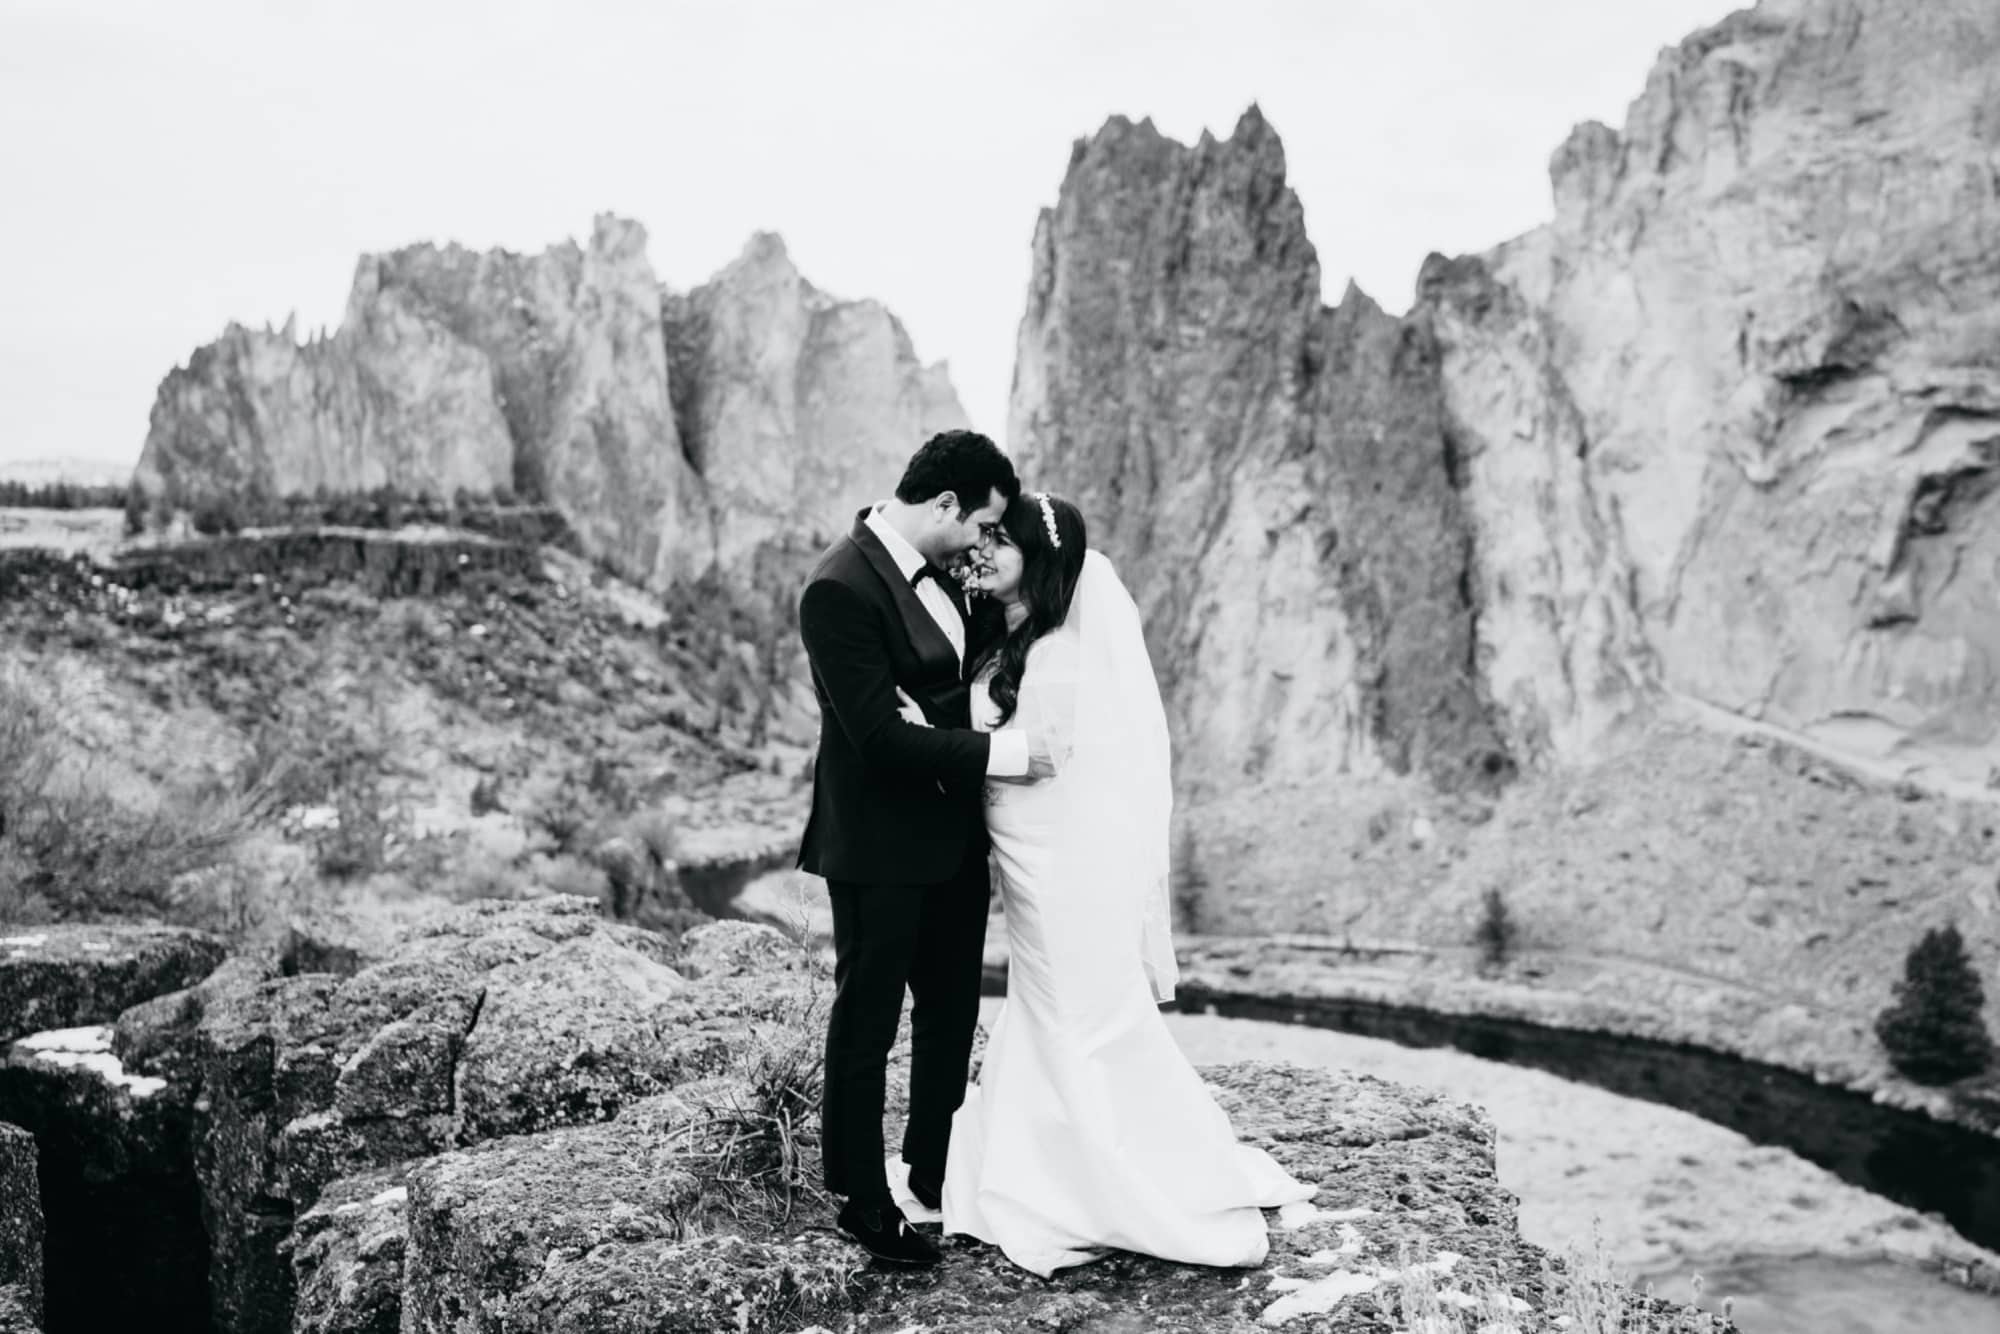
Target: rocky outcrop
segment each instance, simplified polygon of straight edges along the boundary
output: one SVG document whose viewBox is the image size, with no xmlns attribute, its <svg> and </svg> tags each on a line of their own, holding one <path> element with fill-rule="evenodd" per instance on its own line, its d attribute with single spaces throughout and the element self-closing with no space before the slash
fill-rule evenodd
<svg viewBox="0 0 2000 1334">
<path fill-rule="evenodd" d="M 204 1283 L 208 1246 L 201 1225 L 190 1151 L 191 1099 L 162 1079 L 127 1072 L 112 1050 L 110 1028 L 98 1026 L 39 1033 L 14 1043 L 0 1062 L 0 1119 L 31 1131 L 37 1146 L 46 1224 L 45 1261 L 48 1323 L 55 1328 L 147 1328 L 192 1333 L 208 1326 Z"/>
<path fill-rule="evenodd" d="M 715 535 L 714 560 L 725 569 L 739 566 L 756 547 L 779 537 L 840 532 L 860 506 L 888 495 L 913 449 L 935 432 L 968 424 L 943 366 L 922 366 L 901 323 L 876 301 L 839 301 L 804 280 L 777 235 L 758 234 L 735 261 L 706 284 L 664 302 L 676 410 L 691 459 L 703 479 Z"/>
<path fill-rule="evenodd" d="M 183 928 L 107 925 L 51 925 L 14 929 L 0 940 L 0 1124 L 0 1199 L 0 1329 L 8 1328 L 5 1293 L 18 1287 L 17 1315 L 27 1329 L 46 1311 L 57 1328 L 206 1329 L 206 1240 L 200 1228 L 189 1147 L 190 1096 L 164 1079 L 127 1072 L 113 1046 L 109 1020 L 214 973 L 225 952 L 220 940 Z M 32 1277 L 8 1263 L 32 1239 L 34 1252 Z M 24 1149 L 18 1127 L 33 1138 Z"/>
<path fill-rule="evenodd" d="M 1584 125 L 1554 157 L 1556 221 L 1484 256 L 1429 261 L 1410 316 L 1394 321 L 1352 290 L 1329 311 L 1276 138 L 1253 108 L 1229 140 L 1184 147 L 1119 119 L 1076 148 L 1057 206 L 1042 217 L 1017 366 L 1011 435 L 1033 477 L 1077 499 L 1139 596 L 1175 715 L 1186 901 L 1200 926 L 1225 926 L 1230 895 L 1252 884 L 1309 904 L 1319 852 L 1344 848 L 1382 803 L 1506 777 L 1514 768 L 1589 759 L 1662 697 L 1687 697 L 1920 777 L 1982 785 L 2000 768 L 2000 523 L 2000 353 L 1992 311 L 2000 301 L 2000 122 L 1991 113 L 1990 71 L 2000 54 L 2000 14 L 1866 0 L 1768 0 L 1666 52 L 1621 132 Z"/>
<path fill-rule="evenodd" d="M 78 1161 L 129 1176 L 150 1108 L 179 1111 L 182 1167 L 199 1186 L 202 1221 L 173 1220 L 181 1236 L 213 1239 L 213 1255 L 184 1257 L 182 1279 L 211 1283 L 213 1328 L 355 1334 L 401 1331 L 638 1331 L 947 1329 L 1013 1334 L 1144 1312 L 1151 1328 L 1316 1328 L 1405 1302 L 1404 1285 L 1464 1292 L 1537 1333 L 1559 1327 L 1563 1281 L 1517 1233 L 1514 1202 L 1496 1183 L 1491 1125 L 1475 1110 L 1368 1078 L 1249 1064 L 1206 1072 L 1241 1135 L 1320 1188 L 1316 1202 L 1274 1215 L 1271 1260 L 1255 1272 L 1207 1271 L 1122 1254 L 1045 1282 L 970 1239 L 947 1238 L 944 1268 L 918 1277 L 869 1270 L 830 1226 L 829 1202 L 818 1193 L 815 1103 L 824 967 L 767 926 L 716 922 L 673 940 L 602 921 L 584 899 L 473 905 L 418 922 L 384 953 L 295 939 L 279 957 L 232 959 L 194 987 L 128 1009 L 116 1027 L 41 1035 L 20 1045 L 0 1075 L 0 1098 L 25 1074 L 74 1092 L 72 1123 L 95 1138 Z M 212 1314 L 203 1301 L 113 1313 L 120 1327 L 208 1328 Z M 907 1083 L 907 1047 L 892 1057 L 890 1116 L 899 1116 Z M 50 1245 L 77 1246 L 88 1220 L 50 1218 Z M 1661 1329 L 1709 1329 L 1688 1313 L 1660 1307 Z M 350 973 L 285 972 L 314 960 L 336 961 Z M 103 1252 L 70 1274 L 105 1276 Z"/>
<path fill-rule="evenodd" d="M 598 217 L 587 248 L 568 241 L 534 257 L 422 245 L 360 260 L 340 330 L 297 344 L 292 328 L 256 333 L 235 326 L 162 382 L 137 474 L 141 486 L 184 504 L 217 494 L 276 496 L 392 487 L 403 493 L 522 492 L 557 505 L 591 551 L 644 578 L 672 568 L 690 478 L 672 418 L 657 291 L 637 223 Z"/>
<path fill-rule="evenodd" d="M 0 1044 L 39 1031 L 108 1023 L 133 1004 L 195 984 L 221 962 L 226 948 L 219 939 L 199 931 L 165 926 L 65 924 L 10 928 L 0 936 Z"/>
<path fill-rule="evenodd" d="M 757 236 L 737 262 L 691 294 L 662 294 L 645 255 L 645 232 L 636 222 L 599 216 L 587 247 L 566 241 L 535 256 L 420 245 L 360 261 L 341 328 L 300 344 L 292 330 L 254 332 L 234 326 L 162 382 L 137 481 L 182 505 L 227 494 L 269 497 L 388 488 L 438 496 L 511 491 L 555 506 L 586 552 L 658 587 L 719 567 L 733 574 L 763 544 L 836 529 L 852 509 L 886 490 L 926 434 L 965 421 L 942 367 L 921 367 L 900 324 L 877 303 L 835 301 L 805 283 L 774 236 Z"/>
<path fill-rule="evenodd" d="M 28 1132 L 12 1124 L 0 1123 L 0 1330 L 7 1329 L 7 1305 L 12 1302 L 20 1319 L 31 1325 L 40 1323 L 43 1306 L 43 1225 L 35 1141 Z"/>
<path fill-rule="evenodd" d="M 1353 289 L 1333 310 L 1319 304 L 1320 272 L 1275 132 L 1253 107 L 1229 140 L 1186 147 L 1118 118 L 1074 152 L 1059 201 L 1036 229 L 1034 279 L 1021 328 L 1010 433 L 1028 477 L 1081 505 L 1094 544 L 1118 564 L 1141 607 L 1175 732 L 1187 902 L 1199 902 L 1199 882 L 1224 863 L 1253 880 L 1266 870 L 1258 850 L 1280 836 L 1308 863 L 1313 839 L 1337 838 L 1360 789 L 1406 773 L 1452 790 L 1504 781 L 1530 731 L 1495 699 L 1477 650 L 1473 531 L 1443 410 L 1437 345 L 1425 326 L 1397 321 Z"/>
<path fill-rule="evenodd" d="M 1045 1282 L 1011 1266 L 997 1251 L 965 1238 L 946 1238 L 943 1267 L 914 1277 L 866 1266 L 812 1214 L 754 1224 L 724 1213 L 712 1158 L 695 1134 L 707 1114 L 750 1096 L 713 1079 L 631 1106 L 612 1123 L 496 1142 L 434 1158 L 410 1170 L 404 1192 L 379 1175 L 331 1188 L 331 1206 L 301 1223 L 343 1241 L 302 1246 L 301 1293 L 385 1293 L 400 1261 L 403 1330 L 440 1331 L 799 1329 L 874 1331 L 931 1329 L 1003 1334 L 1086 1325 L 1143 1310 L 1147 1329 L 1308 1329 L 1398 1303 L 1404 1284 L 1422 1282 L 1506 1307 L 1520 1330 L 1555 1330 L 1560 1297 L 1547 1286 L 1542 1255 L 1518 1239 L 1514 1202 L 1494 1180 L 1492 1127 L 1475 1110 L 1365 1077 L 1248 1063 L 1205 1072 L 1242 1138 L 1269 1149 L 1291 1173 L 1322 1184 L 1317 1201 L 1274 1216 L 1271 1258 L 1256 1272 L 1196 1269 L 1120 1254 Z M 325 1331 L 372 1328 L 331 1318 L 302 1300 L 298 1328 Z M 1662 1308 L 1661 1329 L 1701 1329 L 1690 1314 Z M 361 1237 L 373 1237 L 373 1260 L 362 1258 Z"/>
<path fill-rule="evenodd" d="M 296 1290 L 287 1250 L 294 1226 L 333 1181 L 503 1136 L 606 1121 L 633 1102 L 728 1067 L 747 1026 L 792 1004 L 776 970 L 741 979 L 718 975 L 696 981 L 670 965 L 678 943 L 642 930 L 601 921 L 592 900 L 556 899 L 527 904 L 484 904 L 421 923 L 387 956 L 352 973 L 275 976 L 254 967 L 225 969 L 211 984 L 129 1016 L 121 1046 L 148 1053 L 146 1069 L 171 1069 L 175 1053 L 193 1052 L 199 1093 L 193 1148 L 204 1219 L 215 1246 L 209 1277 L 216 1322 L 236 1331 L 289 1329 Z M 341 1199 L 305 1231 L 321 1260 L 333 1252 L 380 1256 L 381 1247 L 324 1220 L 353 1199 Z M 376 1308 L 340 1286 L 331 1300 L 350 1315 Z"/>
<path fill-rule="evenodd" d="M 1736 14 L 1664 54 L 1620 131 L 1583 125 L 1553 157 L 1556 221 L 1476 261 L 1487 277 L 1441 277 L 1435 303 L 1456 332 L 1444 365 L 1457 415 L 1496 436 L 1507 426 L 1478 408 L 1496 395 L 1517 401 L 1521 418 L 1567 416 L 1590 513 L 1569 528 L 1618 539 L 1638 612 L 1668 688 L 1863 755 L 1894 758 L 1914 771 L 1983 783 L 2000 756 L 1995 485 L 2000 473 L 2000 190 L 1990 71 L 2000 59 L 2000 11 L 1873 0 L 1787 0 Z M 1532 311 L 1533 333 L 1467 318 L 1467 288 Z"/>
</svg>

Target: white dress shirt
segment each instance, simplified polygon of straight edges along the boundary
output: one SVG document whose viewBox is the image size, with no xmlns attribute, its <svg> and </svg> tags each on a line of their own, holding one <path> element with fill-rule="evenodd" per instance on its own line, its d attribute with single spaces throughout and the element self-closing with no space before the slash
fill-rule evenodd
<svg viewBox="0 0 2000 1334">
<path fill-rule="evenodd" d="M 963 672 L 966 628 L 961 614 L 948 592 L 934 579 L 924 579 L 913 588 L 922 604 L 952 645 Z M 1028 736 L 1023 730 L 992 732 L 986 773 L 992 777 L 1025 777 L 1030 771 Z M 926 564 L 925 558 L 883 518 L 879 504 L 864 521 L 885 547 L 906 581 Z"/>
</svg>

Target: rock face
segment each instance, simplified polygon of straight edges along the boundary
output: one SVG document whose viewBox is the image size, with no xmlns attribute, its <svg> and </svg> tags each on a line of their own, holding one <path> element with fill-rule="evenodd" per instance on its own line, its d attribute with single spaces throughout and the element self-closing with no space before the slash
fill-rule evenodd
<svg viewBox="0 0 2000 1334">
<path fill-rule="evenodd" d="M 1287 878 L 1265 849 L 1308 865 L 1400 787 L 1449 792 L 1539 764 L 1588 759 L 1662 696 L 1689 697 L 1927 777 L 1983 783 L 2000 762 L 2000 523 L 2000 260 L 2000 125 L 1989 73 L 2000 53 L 2000 12 L 1858 0 L 1774 0 L 1697 34 L 1662 58 L 1622 133 L 1582 126 L 1554 157 L 1556 221 L 1485 256 L 1429 262 L 1409 317 L 1387 318 L 1354 290 L 1328 311 L 1276 138 L 1253 108 L 1229 140 L 1184 147 L 1118 119 L 1076 149 L 1057 206 L 1043 216 L 1019 346 L 1011 436 L 1031 477 L 1078 500 L 1143 606 L 1176 723 L 1185 899 L 1199 927 L 1228 927 L 1228 891 Z M 1313 885 L 1276 888 L 1306 902 Z"/>
<path fill-rule="evenodd" d="M 1332 834 L 1345 791 L 1408 772 L 1450 789 L 1504 780 L 1528 731 L 1502 708 L 1478 659 L 1473 536 L 1443 411 L 1437 344 L 1424 324 L 1395 321 L 1356 290 L 1331 310 L 1319 304 L 1319 270 L 1275 133 L 1253 107 L 1228 141 L 1181 147 L 1145 125 L 1116 120 L 1074 153 L 1059 202 L 1037 227 L 1034 278 L 1020 336 L 1010 433 L 1029 478 L 1078 502 L 1097 545 L 1120 567 L 1143 611 L 1176 737 L 1185 876 L 1197 883 L 1223 861 L 1238 865 L 1277 821 L 1291 838 Z M 1228 812 L 1254 810 L 1256 834 L 1235 847 Z"/>
<path fill-rule="evenodd" d="M 32 1323 L 40 1323 L 43 1304 L 43 1226 L 35 1140 L 25 1129 L 0 1122 L 0 1329 L 5 1329 L 5 1306 L 10 1296 L 21 1317 Z"/>
<path fill-rule="evenodd" d="M 1011 1266 L 997 1251 L 965 1238 L 947 1238 L 942 1268 L 910 1277 L 859 1264 L 854 1250 L 829 1234 L 819 1213 L 751 1226 L 718 1211 L 713 1167 L 697 1133 L 705 1118 L 750 1096 L 726 1080 L 707 1080 L 629 1107 L 610 1123 L 500 1141 L 436 1157 L 410 1170 L 405 1195 L 379 1175 L 331 1187 L 326 1200 L 343 1200 L 301 1222 L 315 1237 L 374 1238 L 375 1262 L 361 1259 L 362 1242 L 310 1243 L 301 1251 L 301 1293 L 384 1294 L 400 1264 L 404 1331 L 619 1331 L 694 1334 L 720 1329 L 944 1330 L 1008 1334 L 1055 1328 L 1250 1330 L 1343 1328 L 1396 1301 L 1421 1266 L 1441 1292 L 1456 1290 L 1507 1303 L 1521 1330 L 1554 1330 L 1559 1299 L 1546 1285 L 1540 1254 L 1518 1240 L 1514 1201 L 1494 1181 L 1492 1128 L 1475 1110 L 1369 1078 L 1246 1063 L 1206 1072 L 1241 1137 L 1268 1149 L 1295 1175 L 1323 1183 L 1317 1202 L 1274 1218 L 1271 1259 L 1256 1272 L 1196 1269 L 1120 1254 L 1045 1282 Z M 373 1325 L 335 1319 L 302 1300 L 298 1328 L 322 1331 L 393 1328 L 379 1307 Z M 1667 1310 L 1659 1329 L 1700 1329 L 1686 1313 Z"/>
<path fill-rule="evenodd" d="M 35 1032 L 108 1022 L 133 1004 L 198 982 L 222 961 L 225 947 L 219 939 L 198 931 L 166 926 L 50 925 L 13 929 L 0 936 L 0 1044 Z"/>
<path fill-rule="evenodd" d="M 45 1264 L 48 1323 L 56 1328 L 148 1328 L 192 1334 L 208 1327 L 204 1282 L 208 1245 L 202 1230 L 189 1144 L 190 1099 L 163 1079 L 127 1073 L 112 1051 L 109 1027 L 96 1026 L 40 1033 L 14 1043 L 0 1062 L 0 1119 L 31 1131 L 37 1147 L 46 1225 Z"/>
<path fill-rule="evenodd" d="M 1571 450 L 1578 519 L 1545 502 L 1530 520 L 1614 544 L 1667 688 L 1863 753 L 1983 784 L 2000 754 L 2000 618 L 1993 614 L 2000 582 L 2000 178 L 2000 125 L 1991 73 L 2000 56 L 2000 12 L 1989 6 L 1910 6 L 1886 0 L 1790 0 L 1735 14 L 1664 55 L 1619 132 L 1582 125 L 1553 157 L 1556 221 L 1470 264 L 1434 266 L 1424 284 L 1444 330 L 1450 411 L 1499 460 Z M 1522 423 L 1573 421 L 1572 441 L 1540 428 L 1524 443 Z"/>
<path fill-rule="evenodd" d="M 259 333 L 234 326 L 161 383 L 137 480 L 183 504 L 216 495 L 351 492 L 383 486 L 435 495 L 510 490 L 555 506 L 586 551 L 655 586 L 737 565 L 768 538 L 834 529 L 848 510 L 887 491 L 907 455 L 930 433 L 965 421 L 942 367 L 920 367 L 902 327 L 875 302 L 836 302 L 804 283 L 775 237 L 761 236 L 711 284 L 664 299 L 649 265 L 639 224 L 601 215 L 587 247 L 567 242 L 533 256 L 424 245 L 361 259 L 340 330 L 299 343 L 291 328 Z"/>
<path fill-rule="evenodd" d="M 555 899 L 526 904 L 487 903 L 422 923 L 391 954 L 352 973 L 281 976 L 234 964 L 191 993 L 154 1002 L 121 1021 L 120 1044 L 142 1067 L 199 1081 L 193 1158 L 206 1230 L 215 1239 L 209 1277 L 215 1321 L 234 1332 L 291 1329 L 296 1285 L 286 1251 L 295 1221 L 319 1204 L 329 1183 L 493 1138 L 607 1121 L 627 1105 L 728 1067 L 749 1025 L 790 1005 L 783 967 L 742 978 L 717 975 L 696 982 L 669 964 L 678 941 L 600 920 L 590 899 Z M 327 1262 L 384 1254 L 370 1227 L 384 1205 L 374 1197 L 401 1184 L 386 1181 L 330 1204 L 300 1233 L 314 1261 L 302 1278 L 312 1288 Z M 315 1296 L 318 1327 L 365 1327 L 380 1304 L 349 1284 Z"/>
<path fill-rule="evenodd" d="M 946 1329 L 1007 1334 L 1057 1328 L 1313 1329 L 1354 1327 L 1408 1301 L 1405 1285 L 1464 1290 L 1537 1334 L 1560 1327 L 1562 1281 L 1518 1235 L 1514 1203 L 1494 1177 L 1492 1126 L 1475 1110 L 1366 1078 L 1249 1064 L 1206 1072 L 1239 1133 L 1321 1188 L 1316 1202 L 1274 1215 L 1271 1259 L 1262 1269 L 1231 1273 L 1118 1255 L 1048 1282 L 968 1238 L 947 1239 L 940 1271 L 906 1276 L 871 1270 L 831 1228 L 830 1202 L 817 1192 L 818 1053 L 828 979 L 821 964 L 767 926 L 715 922 L 675 940 L 600 920 L 587 899 L 475 904 L 418 922 L 384 953 L 293 941 L 281 956 L 233 958 L 192 988 L 143 1002 L 107 1028 L 43 1034 L 18 1044 L 0 1074 L 0 1113 L 57 1114 L 81 1171 L 134 1180 L 136 1159 L 176 1158 L 202 1217 L 171 1220 L 181 1237 L 213 1241 L 213 1255 L 186 1255 L 180 1277 L 213 1292 L 139 1314 L 128 1275 L 94 1307 L 69 1308 L 57 1327 L 308 1331 L 312 1334 L 773 1331 Z M 19 1135 L 0 1134 L 0 1238 L 18 1236 Z M 0 1320 L 32 1329 L 26 1288 L 0 1263 Z M 98 1216 L 49 1219 L 50 1245 L 81 1246 Z M 108 1253 L 93 1248 L 49 1272 L 101 1277 Z M 907 1047 L 891 1058 L 891 1119 L 906 1101 Z M 1662 1331 L 1713 1330 L 1681 1310 L 1659 1309 Z M 354 968 L 346 974 L 282 971 L 337 957 Z M 22 1099 L 23 1079 L 48 1086 Z"/>
<path fill-rule="evenodd" d="M 804 531 L 838 532 L 862 505 L 888 495 L 914 447 L 936 432 L 968 424 L 943 366 L 922 367 L 900 322 L 876 301 L 840 301 L 814 289 L 799 273 L 778 236 L 759 233 L 736 260 L 708 283 L 665 304 L 675 408 L 692 461 L 704 480 L 715 536 L 714 559 L 725 568 L 737 566 L 763 541 Z"/>
</svg>

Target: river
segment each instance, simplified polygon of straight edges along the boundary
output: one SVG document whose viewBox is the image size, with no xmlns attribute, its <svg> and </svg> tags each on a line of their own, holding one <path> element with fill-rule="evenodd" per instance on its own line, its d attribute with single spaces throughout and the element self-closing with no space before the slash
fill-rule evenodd
<svg viewBox="0 0 2000 1334">
<path fill-rule="evenodd" d="M 1949 1226 L 1857 1187 L 1792 1153 L 1667 1106 L 1443 1047 L 1411 1048 L 1376 1038 L 1278 1022 L 1176 1013 L 1166 1019 L 1190 1059 L 1199 1064 L 1262 1058 L 1351 1070 L 1430 1089 L 1484 1107 L 1497 1125 L 1499 1177 L 1521 1200 L 1521 1228 L 1527 1239 L 1555 1251 L 1588 1244 L 1594 1220 L 1618 1268 L 1668 1297 L 1690 1301 L 1689 1276 L 1701 1273 L 1708 1310 L 1731 1298 L 1739 1326 L 1748 1334 L 1987 1334 L 2000 1327 L 2000 1300 L 1953 1288 L 1907 1263 L 1937 1247 L 1967 1248 Z M 989 1024 L 1000 1002 L 989 997 L 983 1016 Z"/>
</svg>

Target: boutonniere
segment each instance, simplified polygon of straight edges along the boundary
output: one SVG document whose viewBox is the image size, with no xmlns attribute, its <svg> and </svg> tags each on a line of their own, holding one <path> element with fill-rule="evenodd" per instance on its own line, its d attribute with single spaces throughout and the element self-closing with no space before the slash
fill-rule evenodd
<svg viewBox="0 0 2000 1334">
<path fill-rule="evenodd" d="M 979 548 L 974 548 L 958 556 L 946 569 L 955 578 L 968 601 L 984 597 L 988 580 L 993 572 L 992 564 Z"/>
</svg>

